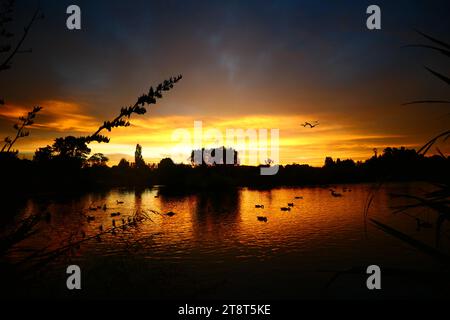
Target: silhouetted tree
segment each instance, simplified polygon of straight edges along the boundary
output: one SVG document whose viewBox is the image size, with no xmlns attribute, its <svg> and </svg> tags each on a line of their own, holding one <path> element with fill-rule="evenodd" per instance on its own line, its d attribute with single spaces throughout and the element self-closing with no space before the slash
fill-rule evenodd
<svg viewBox="0 0 450 320">
<path fill-rule="evenodd" d="M 175 183 L 179 183 L 180 176 L 178 175 L 177 177 L 176 166 L 172 159 L 168 158 L 164 158 L 159 162 L 157 170 L 160 183 L 167 185 L 171 185 Z"/>
<path fill-rule="evenodd" d="M 102 153 L 94 153 L 88 160 L 88 162 L 91 167 L 106 166 L 106 163 L 110 160 Z"/>
<path fill-rule="evenodd" d="M 344 160 L 340 161 L 340 166 L 343 168 L 354 168 L 356 165 L 354 161 L 355 160 L 349 159 Z"/>
<path fill-rule="evenodd" d="M 122 170 L 129 169 L 130 167 L 130 162 L 123 158 L 119 161 L 118 166 L 118 168 Z"/>
<path fill-rule="evenodd" d="M 140 144 L 138 144 L 136 145 L 135 154 L 135 168 L 139 169 L 142 168 L 146 167 L 146 165 L 142 155 L 142 148 Z"/>
<path fill-rule="evenodd" d="M 169 170 L 174 168 L 175 166 L 175 164 L 171 158 L 165 158 L 161 160 L 158 165 L 158 169 L 165 170 Z"/>
<path fill-rule="evenodd" d="M 200 149 L 191 151 L 190 161 L 193 166 L 204 165 L 202 166 L 233 165 L 238 165 L 238 153 L 235 149 L 231 148 L 227 148 L 223 147 L 206 149 L 204 148 Z M 227 163 L 227 162 L 231 158 L 232 163 Z M 219 163 L 217 163 L 213 160 L 216 160 L 219 159 Z M 197 163 L 199 159 L 202 162 Z"/>
<path fill-rule="evenodd" d="M 33 158 L 33 161 L 38 162 L 46 162 L 50 161 L 53 157 L 53 148 L 50 146 L 45 146 L 47 147 L 40 148 L 37 150 L 36 151 Z"/>
<path fill-rule="evenodd" d="M 57 138 L 52 146 L 54 155 L 54 157 L 63 160 L 69 160 L 73 159 L 78 160 L 82 162 L 86 159 L 91 150 L 87 146 L 85 142 L 73 136 L 68 136 L 63 138 Z"/>
<path fill-rule="evenodd" d="M 372 157 L 377 158 L 378 154 L 378 149 L 377 148 L 373 148 L 374 156 Z"/>
<path fill-rule="evenodd" d="M 333 161 L 332 157 L 326 157 L 325 160 L 324 167 L 326 168 L 330 168 L 334 166 L 335 164 L 334 159 Z"/>
</svg>

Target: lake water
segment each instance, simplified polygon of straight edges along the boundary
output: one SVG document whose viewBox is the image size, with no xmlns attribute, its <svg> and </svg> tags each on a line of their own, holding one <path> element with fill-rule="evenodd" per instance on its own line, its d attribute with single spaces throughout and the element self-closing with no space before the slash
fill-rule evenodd
<svg viewBox="0 0 450 320">
<path fill-rule="evenodd" d="M 25 203 L 19 216 L 24 217 L 35 212 L 49 212 L 49 222 L 40 222 L 39 233 L 22 243 L 8 258 L 12 261 L 18 261 L 29 253 L 28 249 L 45 248 L 49 251 L 71 243 L 81 242 L 64 254 L 52 260 L 26 288 L 17 288 L 18 296 L 61 297 L 77 295 L 81 297 L 200 298 L 261 298 L 380 297 L 403 296 L 423 297 L 448 295 L 448 284 L 439 289 L 441 281 L 429 281 L 445 268 L 429 256 L 370 225 L 364 234 L 363 209 L 372 184 L 333 186 L 342 197 L 332 197 L 328 187 L 281 188 L 264 191 L 245 189 L 228 192 L 214 192 L 181 196 L 160 196 L 158 187 L 141 191 L 114 190 L 104 193 L 92 193 L 76 197 L 51 197 L 31 199 Z M 415 220 L 410 216 L 392 213 L 390 207 L 401 203 L 388 195 L 393 192 L 420 194 L 430 189 L 427 185 L 416 183 L 386 184 L 377 194 L 370 210 L 369 216 L 434 246 L 434 229 L 417 229 Z M 397 268 L 421 273 L 417 276 L 383 274 L 381 291 L 369 291 L 366 287 L 367 275 L 360 273 L 344 273 L 328 286 L 326 285 L 336 272 L 374 264 L 384 269 Z M 82 272 L 82 291 L 70 292 L 66 289 L 66 267 L 71 264 L 80 265 Z M 435 213 L 417 209 L 408 213 L 431 223 L 435 223 Z M 442 249 L 448 252 L 449 228 L 443 228 Z M 146 219 L 139 223 L 132 223 L 132 217 L 141 212 L 146 212 Z M 116 226 L 115 233 L 108 232 L 114 218 Z M 294 204 L 290 211 L 281 211 L 289 202 Z M 258 216 L 267 218 L 266 222 L 258 220 Z M 265 208 L 255 208 L 255 204 L 262 204 Z M 164 215 L 170 211 L 175 212 L 173 216 Z M 112 212 L 121 216 L 111 217 Z"/>
</svg>

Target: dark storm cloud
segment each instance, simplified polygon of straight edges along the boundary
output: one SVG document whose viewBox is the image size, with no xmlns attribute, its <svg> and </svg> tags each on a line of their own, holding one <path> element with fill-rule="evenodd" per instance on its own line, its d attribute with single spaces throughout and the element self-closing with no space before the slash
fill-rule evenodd
<svg viewBox="0 0 450 320">
<path fill-rule="evenodd" d="M 43 1 L 41 5 L 47 18 L 35 27 L 28 43 L 34 50 L 33 56 L 17 58 L 11 84 L 5 84 L 8 94 L 15 99 L 27 99 L 22 93 L 29 92 L 36 99 L 48 95 L 92 103 L 93 112 L 104 113 L 103 108 L 114 108 L 113 103 L 129 103 L 138 92 L 168 76 L 181 72 L 188 78 L 179 95 L 184 100 L 163 109 L 169 113 L 212 112 L 214 107 L 198 98 L 206 91 L 214 93 L 221 107 L 236 102 L 249 102 L 249 109 L 240 112 L 253 112 L 265 102 L 286 97 L 294 101 L 301 98 L 310 103 L 318 102 L 326 95 L 335 96 L 346 90 L 359 91 L 368 100 L 374 96 L 379 96 L 377 89 L 389 89 L 383 86 L 387 73 L 410 80 L 413 87 L 427 87 L 430 81 L 418 84 L 416 79 L 424 78 L 411 60 L 419 55 L 415 52 L 405 53 L 399 46 L 417 40 L 411 28 L 417 27 L 440 36 L 448 34 L 449 26 L 443 24 L 444 8 L 448 8 L 444 1 L 412 1 L 380 2 L 383 9 L 383 31 L 376 33 L 365 29 L 365 9 L 370 2 L 363 1 L 76 1 L 83 11 L 82 31 L 68 31 L 65 27 L 65 9 L 72 1 Z M 32 11 L 33 1 L 24 1 L 18 10 L 24 17 Z M 287 112 L 295 111 L 286 104 Z"/>
</svg>

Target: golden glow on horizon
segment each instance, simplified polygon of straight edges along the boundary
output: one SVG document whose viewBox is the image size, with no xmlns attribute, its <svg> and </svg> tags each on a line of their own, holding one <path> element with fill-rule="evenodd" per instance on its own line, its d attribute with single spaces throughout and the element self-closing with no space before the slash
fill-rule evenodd
<svg viewBox="0 0 450 320">
<path fill-rule="evenodd" d="M 149 162 L 158 162 L 161 158 L 170 157 L 176 162 L 187 162 L 193 145 L 194 121 L 202 121 L 203 134 L 213 127 L 224 135 L 223 141 L 211 141 L 203 138 L 203 146 L 225 146 L 240 149 L 239 145 L 228 145 L 225 141 L 226 129 L 280 129 L 279 159 L 281 164 L 304 163 L 320 167 L 327 155 L 335 158 L 361 160 L 369 158 L 373 153 L 373 148 L 382 148 L 388 146 L 399 146 L 414 147 L 418 144 L 405 140 L 403 135 L 384 135 L 372 132 L 367 132 L 355 127 L 334 115 L 321 114 L 295 115 L 251 115 L 232 117 L 194 116 L 153 116 L 148 114 L 141 117 L 133 116 L 130 127 L 114 129 L 111 133 L 106 133 L 111 139 L 109 144 L 91 143 L 92 153 L 100 152 L 110 157 L 110 165 L 116 164 L 123 157 L 133 160 L 136 143 L 143 145 L 143 156 Z M 21 152 L 31 154 L 38 148 L 52 143 L 53 139 L 60 136 L 89 134 L 95 131 L 102 122 L 84 113 L 80 104 L 52 100 L 40 103 L 44 108 L 31 129 L 31 137 L 20 141 L 17 145 Z M 26 107 L 10 105 L 0 109 L 0 116 L 7 119 L 11 122 L 28 111 Z M 172 139 L 173 131 L 181 128 L 186 129 L 191 135 L 192 145 L 180 146 L 180 142 Z M 320 119 L 320 125 L 312 129 L 303 127 L 299 124 L 312 119 Z M 257 150 L 262 146 L 246 141 L 246 150 L 252 149 Z M 247 155 L 240 153 L 241 164 L 248 163 Z M 5 131 L 3 135 L 12 134 Z"/>
</svg>

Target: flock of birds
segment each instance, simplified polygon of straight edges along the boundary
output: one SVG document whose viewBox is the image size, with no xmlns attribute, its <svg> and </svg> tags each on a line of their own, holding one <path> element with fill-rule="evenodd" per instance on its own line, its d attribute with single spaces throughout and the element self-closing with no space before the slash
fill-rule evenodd
<svg viewBox="0 0 450 320">
<path fill-rule="evenodd" d="M 128 226 L 130 226 L 135 225 L 138 221 L 138 219 L 134 217 L 120 218 L 121 214 L 120 212 L 112 212 L 111 214 L 110 212 L 110 217 L 114 219 L 111 220 L 112 228 L 114 228 L 110 231 L 114 234 L 115 232 L 114 230 L 117 226 L 118 228 L 118 224 L 121 220 L 122 224 L 122 228 L 124 229 Z M 94 211 L 101 210 L 106 211 L 109 209 L 108 208 L 105 203 L 104 205 L 100 206 L 91 206 L 89 207 L 89 211 Z M 88 223 L 95 221 L 95 216 L 91 215 L 87 215 L 86 218 Z M 102 223 L 98 228 L 101 233 L 105 230 Z M 125 202 L 117 200 L 116 202 L 119 206 L 119 204 L 123 204 Z M 85 234 L 83 230 L 82 234 Z"/>
<path fill-rule="evenodd" d="M 119 211 L 110 213 L 110 217 L 114 219 L 111 220 L 112 226 L 112 232 L 114 235 L 114 230 L 118 225 L 121 220 L 122 223 L 122 228 L 126 228 L 127 225 L 135 225 L 138 221 L 134 217 L 120 218 L 121 214 Z M 90 206 L 88 211 L 95 211 L 100 210 L 107 211 L 108 207 L 105 204 L 97 206 Z M 294 202 L 289 202 L 286 206 L 280 207 L 280 210 L 284 212 L 290 212 L 293 207 L 295 206 Z M 335 189 L 330 188 L 329 190 L 332 197 L 342 197 L 342 193 L 337 192 Z M 257 220 L 261 222 L 267 222 L 268 218 L 265 216 L 257 216 Z M 91 215 L 87 215 L 86 218 L 88 223 L 95 221 L 95 216 Z M 174 216 L 176 212 L 170 211 L 162 215 L 170 217 Z M 255 208 L 259 209 L 263 209 L 266 207 L 262 204 L 256 204 Z M 344 187 L 342 192 L 351 192 L 351 189 Z M 104 231 L 104 228 L 102 224 L 100 224 L 99 229 L 100 233 Z M 116 204 L 119 205 L 124 204 L 124 201 L 116 200 Z M 303 199 L 303 196 L 295 196 L 294 199 L 299 200 Z M 49 212 L 45 220 L 50 221 L 51 217 Z M 85 236 L 84 230 L 82 233 Z M 421 226 L 422 227 L 428 227 L 426 226 Z"/>
<path fill-rule="evenodd" d="M 122 222 L 121 226 L 124 230 L 127 226 L 132 226 L 141 220 L 138 218 L 132 217 L 122 218 L 119 221 L 121 214 L 119 211 L 110 213 L 110 217 L 114 219 L 110 220 L 112 224 L 111 233 L 115 235 L 115 230 L 118 226 L 118 222 Z M 430 228 L 433 226 L 431 224 L 416 217 L 417 231 L 423 228 Z M 108 207 L 104 204 L 99 206 L 91 206 L 87 209 L 90 211 L 95 211 L 100 210 L 107 211 Z M 333 188 L 327 189 L 332 197 L 339 198 L 344 195 Z M 284 212 L 290 212 L 293 207 L 295 206 L 294 202 L 289 202 L 286 206 L 280 207 L 280 210 Z M 175 212 L 171 211 L 163 214 L 152 210 L 149 210 L 160 215 L 165 216 L 171 217 L 175 215 Z M 257 220 L 261 222 L 268 222 L 268 218 L 265 216 L 257 216 Z M 44 218 L 47 223 L 50 223 L 51 219 L 51 213 L 47 212 Z M 95 216 L 91 215 L 86 215 L 87 222 L 89 223 L 95 220 Z M 255 204 L 255 208 L 260 209 L 265 209 L 264 204 Z M 342 187 L 342 192 L 351 192 L 352 190 L 346 187 Z M 302 200 L 304 196 L 295 196 L 294 199 L 297 200 Z M 124 204 L 124 201 L 116 200 L 116 204 L 119 205 Z M 98 228 L 100 232 L 104 232 L 104 228 L 102 224 Z M 82 229 L 81 234 L 84 239 L 86 236 L 85 232 Z M 100 241 L 99 234 L 96 239 Z M 155 196 L 156 199 L 159 196 Z"/>
<path fill-rule="evenodd" d="M 293 207 L 295 206 L 294 202 L 291 202 L 287 203 L 287 206 L 280 207 L 280 210 L 284 212 L 290 212 Z M 330 188 L 329 190 L 332 197 L 343 197 L 342 193 L 337 192 L 335 189 Z M 257 220 L 261 222 L 267 222 L 268 220 L 269 219 L 265 216 L 257 216 Z M 265 208 L 263 204 L 256 204 L 254 208 L 263 209 Z M 346 187 L 343 187 L 342 192 L 351 192 L 352 190 Z M 303 199 L 303 196 L 295 196 L 294 199 L 297 200 Z"/>
<path fill-rule="evenodd" d="M 124 229 L 128 225 L 132 225 L 139 221 L 133 217 L 121 218 L 120 221 L 121 212 L 114 212 L 110 213 L 111 221 L 113 229 L 112 231 L 114 234 L 114 228 L 118 227 L 117 220 L 122 222 L 122 226 Z M 289 212 L 295 206 L 294 202 L 289 202 L 286 206 L 280 207 L 280 210 L 284 212 Z M 107 211 L 108 207 L 105 204 L 101 206 L 90 206 L 88 211 L 95 211 L 100 210 Z M 335 189 L 330 188 L 329 190 L 332 197 L 343 197 L 342 193 L 337 192 Z M 170 211 L 164 214 L 153 211 L 152 212 L 162 215 L 170 217 L 174 216 L 176 212 Z M 417 219 L 417 228 L 425 228 L 430 227 Z M 88 223 L 95 221 L 95 216 L 91 215 L 87 215 L 86 218 Z M 257 220 L 263 222 L 267 222 L 268 218 L 265 216 L 257 216 Z M 259 209 L 263 209 L 266 207 L 262 204 L 255 204 L 255 208 Z M 46 222 L 50 222 L 51 214 L 48 212 L 45 218 Z M 352 190 L 346 187 L 343 187 L 343 192 L 351 192 Z M 299 200 L 303 199 L 303 196 L 295 196 L 294 199 Z M 124 201 L 116 200 L 117 205 L 124 204 Z M 102 232 L 104 231 L 103 225 L 101 224 L 98 229 Z M 84 231 L 81 232 L 84 234 Z M 115 218 L 119 220 L 114 219 Z"/>
<path fill-rule="evenodd" d="M 121 219 L 122 227 L 126 227 L 127 224 L 131 225 L 136 222 L 134 217 L 128 217 L 127 219 L 123 218 Z M 112 227 L 115 228 L 117 227 L 117 221 L 121 221 L 113 219 L 121 216 L 121 212 L 112 212 L 110 215 L 112 219 Z M 280 210 L 284 212 L 290 212 L 293 207 L 295 206 L 294 202 L 289 202 L 286 206 L 280 207 Z M 88 210 L 93 211 L 101 210 L 105 211 L 108 209 L 105 203 L 103 206 L 90 206 Z M 330 188 L 329 190 L 332 197 L 342 197 L 342 193 L 337 192 L 335 189 Z M 263 222 L 267 222 L 268 218 L 265 216 L 257 216 L 257 220 Z M 176 212 L 170 211 L 162 215 L 170 217 L 174 216 Z M 87 215 L 87 221 L 91 222 L 95 220 L 95 216 Z M 263 209 L 266 207 L 262 204 L 255 204 L 255 208 L 259 209 Z M 351 192 L 351 189 L 344 187 L 342 192 Z M 299 200 L 303 199 L 303 196 L 295 196 L 294 199 Z M 119 205 L 125 203 L 122 201 L 116 200 L 116 203 Z M 103 231 L 103 225 L 99 225 L 99 231 Z"/>
<path fill-rule="evenodd" d="M 112 234 L 115 234 L 115 229 L 120 226 L 124 229 L 128 226 L 133 226 L 142 220 L 134 217 L 126 217 L 128 218 L 122 217 L 121 219 L 121 212 L 117 211 L 118 212 L 111 212 L 110 217 L 112 218 L 111 223 L 112 226 L 111 231 Z M 100 210 L 107 211 L 108 209 L 105 203 L 104 205 L 94 206 L 91 205 L 88 209 L 90 211 L 95 211 Z M 96 217 L 92 215 L 87 215 L 86 218 L 88 223 L 95 221 Z M 164 216 L 171 217 L 175 215 L 175 212 L 171 211 L 164 214 L 157 213 Z M 105 229 L 102 223 L 98 228 L 100 232 L 104 232 Z M 124 204 L 124 201 L 116 200 L 116 204 L 119 205 Z M 82 236 L 85 237 L 84 231 L 82 231 Z M 156 213 L 156 211 L 151 211 Z M 119 225 L 120 223 L 121 221 L 121 225 Z M 98 238 L 99 241 L 99 237 Z"/>
<path fill-rule="evenodd" d="M 291 208 L 293 208 L 295 203 L 291 202 L 286 204 L 288 205 L 280 208 L 281 211 L 291 211 Z M 257 220 L 263 222 L 267 222 L 268 220 L 269 219 L 265 216 L 257 216 Z M 263 209 L 265 208 L 263 204 L 257 204 L 256 203 L 255 208 Z M 303 197 L 301 196 L 297 196 L 293 199 L 303 199 Z"/>
</svg>

